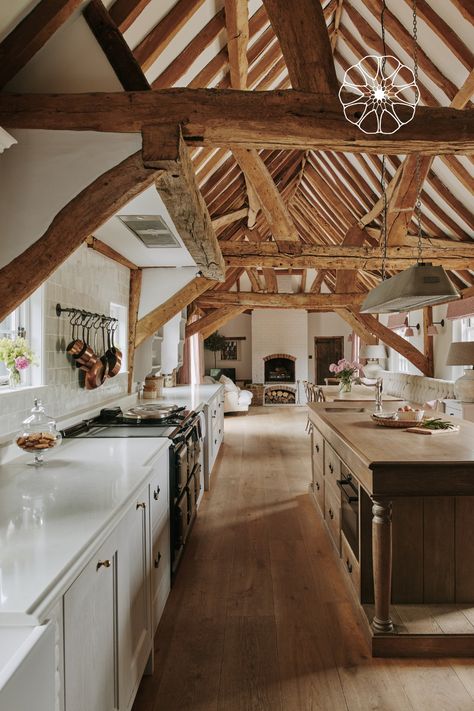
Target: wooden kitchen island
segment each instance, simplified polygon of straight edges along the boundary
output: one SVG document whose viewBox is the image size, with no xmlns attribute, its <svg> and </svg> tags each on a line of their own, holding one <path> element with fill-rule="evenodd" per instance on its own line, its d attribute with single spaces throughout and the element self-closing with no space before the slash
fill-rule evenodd
<svg viewBox="0 0 474 711">
<path fill-rule="evenodd" d="M 364 621 L 373 656 L 474 656 L 474 423 L 452 419 L 460 428 L 459 432 L 426 436 L 378 426 L 370 420 L 371 407 L 363 403 L 313 403 L 308 405 L 311 424 L 312 472 L 312 489 L 319 513 L 324 519 L 341 562 L 341 568 L 350 583 Z"/>
</svg>

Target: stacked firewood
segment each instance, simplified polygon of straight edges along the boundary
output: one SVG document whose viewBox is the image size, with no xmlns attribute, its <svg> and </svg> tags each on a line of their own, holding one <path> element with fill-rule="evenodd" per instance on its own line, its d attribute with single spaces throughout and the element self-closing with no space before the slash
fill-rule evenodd
<svg viewBox="0 0 474 711">
<path fill-rule="evenodd" d="M 295 404 L 295 391 L 283 389 L 276 387 L 267 389 L 265 393 L 265 404 Z"/>
</svg>

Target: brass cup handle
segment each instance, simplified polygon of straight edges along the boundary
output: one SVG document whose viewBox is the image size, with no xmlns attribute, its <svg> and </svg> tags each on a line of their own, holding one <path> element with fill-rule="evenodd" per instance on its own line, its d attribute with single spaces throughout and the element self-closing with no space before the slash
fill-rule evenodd
<svg viewBox="0 0 474 711">
<path fill-rule="evenodd" d="M 162 556 L 160 552 L 158 552 L 158 554 L 154 560 L 154 567 L 157 569 L 159 567 Z"/>
<path fill-rule="evenodd" d="M 140 509 L 138 508 L 146 509 L 146 503 L 144 502 L 140 502 L 136 504 L 136 510 Z"/>
<path fill-rule="evenodd" d="M 159 497 L 160 492 L 161 490 L 159 486 L 157 486 L 153 493 L 154 500 L 157 501 Z"/>
<path fill-rule="evenodd" d="M 111 564 L 111 561 L 108 559 L 104 560 L 99 560 L 97 563 L 96 567 L 96 571 L 98 571 L 101 567 L 110 568 Z"/>
</svg>

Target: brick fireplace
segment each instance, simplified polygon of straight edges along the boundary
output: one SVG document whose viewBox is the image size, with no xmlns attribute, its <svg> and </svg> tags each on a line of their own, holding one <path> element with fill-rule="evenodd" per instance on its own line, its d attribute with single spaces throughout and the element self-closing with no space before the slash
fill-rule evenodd
<svg viewBox="0 0 474 711">
<path fill-rule="evenodd" d="M 295 367 L 296 357 L 289 354 L 278 353 L 266 356 L 263 358 L 264 362 L 264 383 L 295 383 Z"/>
</svg>

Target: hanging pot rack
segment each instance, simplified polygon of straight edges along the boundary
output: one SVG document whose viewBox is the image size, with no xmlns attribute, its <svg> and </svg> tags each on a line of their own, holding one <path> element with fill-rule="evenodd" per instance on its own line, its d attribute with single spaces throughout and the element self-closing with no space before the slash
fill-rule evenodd
<svg viewBox="0 0 474 711">
<path fill-rule="evenodd" d="M 108 315 L 87 311 L 86 310 L 73 307 L 62 307 L 60 303 L 56 303 L 56 314 L 59 318 L 64 313 L 68 314 L 69 316 L 78 318 L 77 325 L 85 325 L 90 321 L 99 320 L 98 322 L 99 326 L 118 324 L 118 319 Z"/>
</svg>

